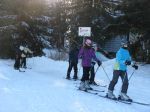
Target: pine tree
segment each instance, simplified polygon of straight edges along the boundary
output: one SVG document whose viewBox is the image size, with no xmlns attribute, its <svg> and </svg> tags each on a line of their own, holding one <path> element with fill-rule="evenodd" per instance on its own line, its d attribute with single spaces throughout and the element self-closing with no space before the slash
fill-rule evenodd
<svg viewBox="0 0 150 112">
<path fill-rule="evenodd" d="M 137 42 L 139 42 L 139 44 L 137 44 L 136 48 L 139 48 L 136 53 L 137 54 L 136 57 L 138 61 L 145 61 L 150 62 L 150 52 L 149 54 L 150 48 L 150 42 L 149 44 L 150 39 L 148 37 L 150 36 L 149 31 L 150 33 L 150 7 L 149 0 L 123 0 L 122 4 L 118 7 L 124 14 L 123 16 L 119 18 L 119 21 L 122 23 L 124 23 L 129 26 L 128 28 L 129 32 L 131 32 L 139 35 L 136 38 Z M 135 51 L 134 52 L 135 54 Z"/>
</svg>

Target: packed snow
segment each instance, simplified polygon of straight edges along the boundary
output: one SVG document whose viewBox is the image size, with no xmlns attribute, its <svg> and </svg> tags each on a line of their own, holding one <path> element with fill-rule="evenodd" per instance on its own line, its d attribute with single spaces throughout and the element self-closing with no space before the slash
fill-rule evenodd
<svg viewBox="0 0 150 112">
<path fill-rule="evenodd" d="M 46 57 L 33 57 L 27 59 L 27 65 L 28 69 L 25 69 L 25 72 L 21 72 L 13 69 L 14 60 L 0 60 L 0 112 L 150 112 L 150 106 L 146 106 L 135 104 L 130 104 L 132 105 L 116 102 L 108 99 L 102 98 L 97 95 L 94 95 L 77 90 L 77 88 L 79 85 L 80 81 L 67 80 L 65 79 L 68 66 L 68 62 L 64 61 L 55 61 L 50 59 Z M 131 79 L 128 91 L 128 95 L 134 100 L 147 103 L 150 103 L 150 91 L 149 87 L 150 83 L 150 65 L 145 65 L 143 66 L 139 66 L 139 70 L 135 71 L 135 72 Z M 101 85 L 108 85 L 109 81 L 102 67 L 97 70 L 95 81 Z M 114 59 L 103 62 L 102 66 L 103 66 L 110 79 L 112 78 L 112 75 Z M 116 96 L 118 95 L 121 87 L 121 81 L 120 79 L 117 85 L 114 92 Z M 107 91 L 107 86 L 106 88 L 98 86 L 91 86 L 94 88 L 100 90 L 105 90 L 105 93 L 98 93 L 102 95 L 105 95 Z M 80 64 L 78 64 L 78 75 L 80 79 L 82 75 L 82 68 Z M 131 66 L 128 69 L 128 75 L 130 76 L 134 70 Z M 95 69 L 98 68 L 96 64 Z M 71 76 L 73 76 L 73 70 Z"/>
</svg>

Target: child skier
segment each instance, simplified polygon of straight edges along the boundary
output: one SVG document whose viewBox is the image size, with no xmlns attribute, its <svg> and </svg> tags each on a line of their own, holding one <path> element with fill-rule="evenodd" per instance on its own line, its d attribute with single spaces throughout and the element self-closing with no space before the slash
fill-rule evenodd
<svg viewBox="0 0 150 112">
<path fill-rule="evenodd" d="M 96 62 L 97 61 L 99 67 L 101 65 L 101 61 L 97 59 L 95 55 L 95 51 L 92 49 L 91 44 L 92 46 L 92 41 L 90 39 L 86 39 L 84 43 L 84 45 L 80 50 L 78 56 L 78 58 L 81 58 L 82 60 L 83 74 L 79 88 L 80 90 L 84 90 L 84 91 L 88 89 L 92 89 L 89 85 L 89 73 L 91 69 L 91 63 L 93 58 Z"/>
</svg>

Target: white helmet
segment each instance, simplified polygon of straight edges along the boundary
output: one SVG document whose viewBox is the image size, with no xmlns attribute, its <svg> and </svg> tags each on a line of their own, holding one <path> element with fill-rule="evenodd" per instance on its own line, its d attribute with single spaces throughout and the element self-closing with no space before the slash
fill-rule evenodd
<svg viewBox="0 0 150 112">
<path fill-rule="evenodd" d="M 23 48 L 25 47 L 21 46 L 19 48 L 21 51 L 25 49 Z"/>
</svg>

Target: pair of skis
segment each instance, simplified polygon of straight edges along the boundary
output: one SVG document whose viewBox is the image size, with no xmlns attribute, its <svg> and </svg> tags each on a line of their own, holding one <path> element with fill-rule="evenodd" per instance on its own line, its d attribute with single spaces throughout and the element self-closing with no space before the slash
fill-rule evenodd
<svg viewBox="0 0 150 112">
<path fill-rule="evenodd" d="M 97 90 L 93 89 L 94 90 L 85 90 L 84 92 L 95 95 L 99 96 L 99 97 L 111 100 L 117 103 L 120 102 L 120 103 L 129 104 L 129 105 L 133 103 L 146 106 L 150 106 L 150 104 L 148 103 L 141 102 L 135 101 L 133 100 L 132 102 L 124 100 L 115 99 L 111 99 L 103 95 L 98 94 L 101 93 L 99 92 L 106 92 L 102 90 L 102 91 L 101 90 Z M 77 89 L 81 91 L 83 90 Z"/>
<path fill-rule="evenodd" d="M 85 90 L 85 91 L 78 89 L 78 90 L 91 94 L 96 95 L 100 97 L 108 99 L 116 102 L 116 103 L 119 102 L 126 104 L 132 104 L 133 103 L 146 106 L 150 106 L 150 103 L 147 103 L 135 101 L 134 100 L 131 102 L 123 100 L 118 100 L 120 99 L 114 100 L 109 98 L 103 95 L 101 95 L 98 93 L 105 92 L 104 90 L 95 90 L 97 89 Z M 97 86 L 103 87 L 107 87 L 107 85 L 99 85 Z M 72 80 L 74 79 L 69 79 Z M 79 80 L 79 79 L 78 78 L 78 80 Z"/>
</svg>

